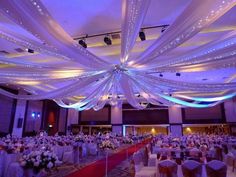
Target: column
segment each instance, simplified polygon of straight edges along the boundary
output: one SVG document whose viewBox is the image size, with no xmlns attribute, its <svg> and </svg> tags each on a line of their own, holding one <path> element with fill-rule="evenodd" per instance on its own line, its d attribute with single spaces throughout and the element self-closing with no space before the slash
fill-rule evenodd
<svg viewBox="0 0 236 177">
<path fill-rule="evenodd" d="M 68 109 L 64 108 L 61 107 L 60 110 L 59 118 L 58 122 L 59 120 L 58 125 L 58 132 L 61 134 L 65 134 L 66 132 L 67 127 L 66 126 L 68 113 Z"/>
<path fill-rule="evenodd" d="M 79 111 L 78 111 L 74 109 L 68 109 L 67 125 L 67 133 L 68 135 L 71 131 L 71 125 L 74 124 L 78 124 L 79 116 Z"/>
<path fill-rule="evenodd" d="M 12 132 L 12 135 L 20 137 L 22 137 L 23 131 L 24 120 L 26 116 L 25 117 L 26 109 L 27 101 L 25 100 L 17 100 L 15 116 L 14 115 L 14 120 Z"/>
<path fill-rule="evenodd" d="M 229 99 L 231 100 L 226 100 L 224 103 L 225 114 L 226 122 L 229 123 L 236 123 L 236 99 Z"/>
<path fill-rule="evenodd" d="M 116 133 L 120 135 L 121 135 L 123 134 L 124 136 L 123 132 L 123 128 L 122 113 L 122 108 L 116 105 L 117 106 L 112 106 L 111 109 L 111 118 L 112 132 Z"/>
<path fill-rule="evenodd" d="M 170 125 L 168 131 L 169 129 L 169 133 L 170 133 L 174 136 L 181 136 L 183 135 L 182 118 L 182 111 L 180 107 L 175 106 L 171 106 L 168 108 L 169 118 L 169 123 Z"/>
<path fill-rule="evenodd" d="M 225 116 L 226 122 L 229 126 L 229 128 L 230 134 L 235 135 L 236 135 L 236 99 L 234 98 L 232 99 L 227 100 L 224 102 L 224 106 Z"/>
</svg>

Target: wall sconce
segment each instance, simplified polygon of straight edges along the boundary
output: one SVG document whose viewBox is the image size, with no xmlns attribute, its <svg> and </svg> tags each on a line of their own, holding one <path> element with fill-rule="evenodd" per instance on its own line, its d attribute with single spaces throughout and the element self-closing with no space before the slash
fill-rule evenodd
<svg viewBox="0 0 236 177">
<path fill-rule="evenodd" d="M 35 113 L 37 112 L 32 112 L 31 115 L 31 117 L 35 119 L 36 118 L 40 118 L 41 114 L 40 116 L 40 112 Z"/>
<path fill-rule="evenodd" d="M 35 118 L 36 117 L 36 113 L 34 112 L 32 112 L 31 115 L 32 118 Z"/>
</svg>

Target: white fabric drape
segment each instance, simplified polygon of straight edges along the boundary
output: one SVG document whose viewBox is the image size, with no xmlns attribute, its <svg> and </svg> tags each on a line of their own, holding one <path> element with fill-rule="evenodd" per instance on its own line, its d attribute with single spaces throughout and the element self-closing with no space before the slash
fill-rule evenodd
<svg viewBox="0 0 236 177">
<path fill-rule="evenodd" d="M 15 0 L 8 1 L 2 0 L 0 3 L 0 13 L 11 20 L 34 36 L 38 40 L 34 40 L 27 36 L 20 35 L 16 32 L 2 27 L 0 29 L 0 38 L 4 39 L 23 48 L 29 48 L 35 50 L 37 56 L 44 55 L 63 60 L 60 64 L 54 65 L 47 63 L 37 63 L 33 61 L 28 61 L 19 57 L 17 61 L 13 58 L 5 56 L 0 56 L 0 63 L 6 66 L 12 66 L 1 68 L 0 75 L 0 84 L 11 84 L 32 90 L 30 95 L 15 95 L 3 89 L 0 89 L 1 94 L 17 99 L 39 100 L 40 99 L 52 99 L 59 105 L 66 108 L 74 108 L 78 110 L 85 110 L 93 108 L 95 110 L 102 109 L 107 103 L 113 105 L 121 103 L 124 98 L 135 108 L 142 109 L 149 103 L 157 105 L 164 105 L 168 106 L 172 105 L 196 107 L 201 108 L 213 106 L 226 99 L 232 98 L 236 92 L 236 82 L 222 83 L 195 83 L 161 78 L 151 72 L 163 72 L 190 71 L 196 68 L 198 69 L 205 70 L 228 67 L 235 67 L 236 43 L 236 32 L 234 31 L 228 33 L 219 38 L 197 48 L 191 51 L 181 52 L 173 57 L 170 52 L 198 33 L 203 29 L 215 21 L 236 5 L 236 0 L 204 0 L 204 2 L 197 0 L 191 0 L 181 14 L 154 43 L 136 58 L 132 58 L 132 50 L 135 44 L 139 32 L 143 24 L 150 5 L 150 0 L 122 0 L 121 48 L 120 63 L 115 66 L 78 45 L 68 33 L 55 21 L 47 10 L 39 0 L 30 1 L 26 0 L 19 1 Z M 204 93 L 206 97 L 197 97 L 181 94 L 174 94 L 181 91 L 190 91 L 194 93 Z M 48 91 L 39 91 L 36 86 L 43 86 L 45 84 L 51 84 L 53 87 Z M 68 61 L 76 65 L 68 67 L 66 64 Z M 34 86 L 26 84 L 31 82 L 38 83 Z M 218 96 L 212 96 L 217 91 Z"/>
</svg>

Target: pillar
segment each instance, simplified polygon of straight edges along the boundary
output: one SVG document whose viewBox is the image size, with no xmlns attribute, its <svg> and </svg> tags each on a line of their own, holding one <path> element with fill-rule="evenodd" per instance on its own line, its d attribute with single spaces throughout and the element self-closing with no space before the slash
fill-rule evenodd
<svg viewBox="0 0 236 177">
<path fill-rule="evenodd" d="M 25 119 L 26 115 L 25 117 L 26 112 L 27 102 L 26 100 L 17 100 L 16 107 L 16 109 L 14 119 L 12 133 L 12 135 L 20 137 L 22 137 L 23 133 L 23 127 Z"/>
<path fill-rule="evenodd" d="M 124 136 L 123 132 L 123 128 L 122 113 L 122 108 L 117 105 L 116 106 L 112 106 L 111 109 L 111 118 L 112 132 L 117 133 L 117 134 L 121 135 L 123 134 Z"/>
<path fill-rule="evenodd" d="M 169 133 L 170 133 L 174 136 L 181 136 L 183 135 L 182 118 L 182 111 L 180 107 L 175 106 L 171 106 L 168 108 L 169 118 L 169 126 L 170 124 L 168 131 L 169 129 Z"/>
<path fill-rule="evenodd" d="M 236 123 L 236 99 L 228 99 L 230 100 L 226 100 L 224 103 L 225 114 L 226 122 L 229 123 Z"/>
<path fill-rule="evenodd" d="M 74 109 L 68 109 L 67 125 L 67 133 L 68 135 L 71 131 L 71 125 L 74 124 L 78 124 L 79 116 L 79 111 L 78 111 Z"/>
</svg>

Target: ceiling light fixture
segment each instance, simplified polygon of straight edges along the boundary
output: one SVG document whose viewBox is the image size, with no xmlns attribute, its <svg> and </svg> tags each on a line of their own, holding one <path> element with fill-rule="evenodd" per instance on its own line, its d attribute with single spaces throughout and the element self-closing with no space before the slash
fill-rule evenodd
<svg viewBox="0 0 236 177">
<path fill-rule="evenodd" d="M 167 29 L 167 26 L 163 26 L 161 30 L 161 34 L 162 33 Z"/>
<path fill-rule="evenodd" d="M 106 35 L 104 38 L 104 42 L 108 45 L 112 45 L 112 41 L 109 35 Z"/>
<path fill-rule="evenodd" d="M 176 73 L 176 76 L 181 76 L 181 74 L 180 73 Z"/>
<path fill-rule="evenodd" d="M 29 48 L 28 48 L 25 50 L 29 53 L 34 53 L 34 50 Z"/>
<path fill-rule="evenodd" d="M 83 48 L 87 48 L 87 43 L 86 45 L 85 39 L 81 39 L 80 41 L 79 39 L 79 43 Z"/>
<path fill-rule="evenodd" d="M 141 41 L 145 41 L 146 39 L 146 38 L 145 34 L 143 30 L 142 29 L 139 33 L 139 39 L 140 37 Z"/>
</svg>

